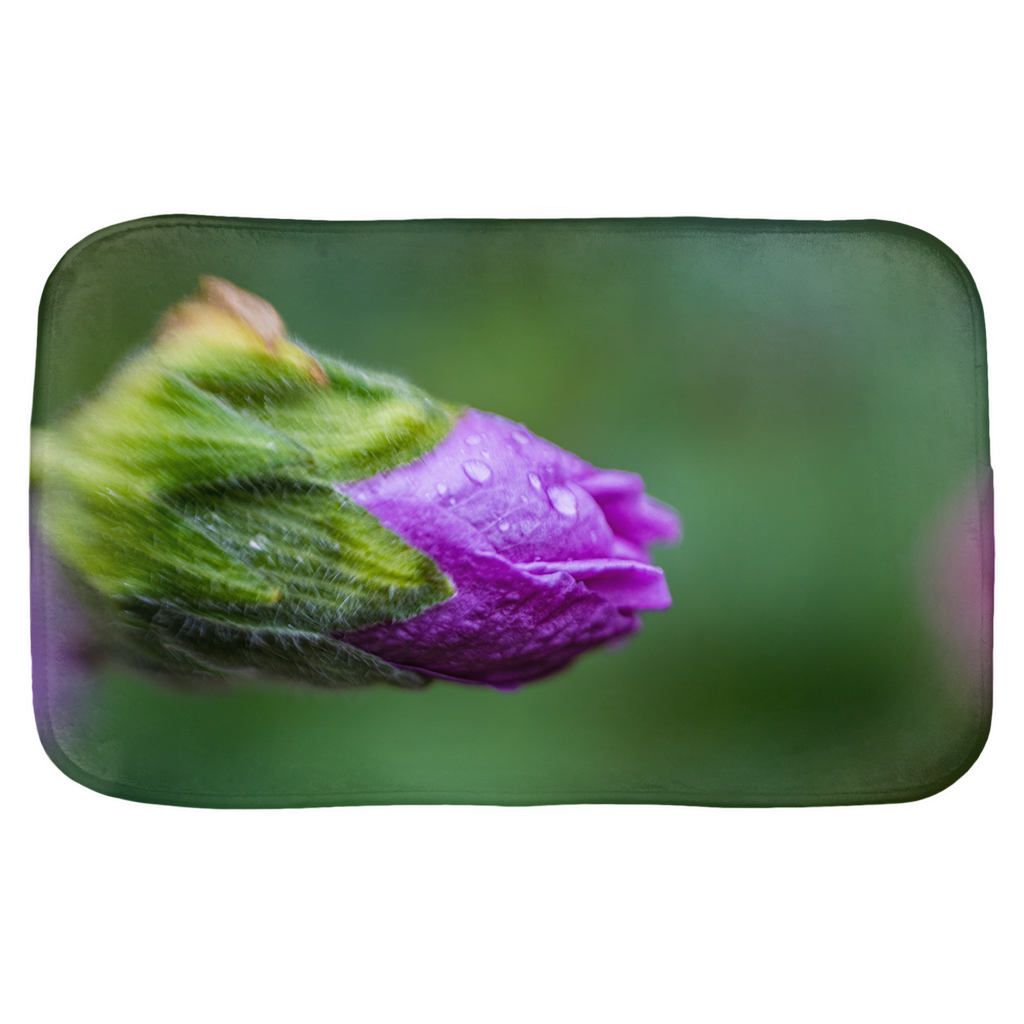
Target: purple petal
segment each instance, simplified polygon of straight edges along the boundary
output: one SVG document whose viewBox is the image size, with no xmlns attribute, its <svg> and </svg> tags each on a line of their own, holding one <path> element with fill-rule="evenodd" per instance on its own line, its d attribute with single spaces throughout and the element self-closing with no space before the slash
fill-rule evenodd
<svg viewBox="0 0 1024 1024">
<path fill-rule="evenodd" d="M 672 543 L 680 539 L 682 531 L 679 519 L 674 511 L 644 493 L 642 479 L 639 475 L 615 470 L 597 470 L 578 482 L 598 503 L 611 529 L 621 538 L 644 549 L 653 542 Z"/>
<path fill-rule="evenodd" d="M 554 572 L 565 572 L 616 607 L 636 609 L 663 610 L 671 606 L 671 597 L 662 571 L 657 567 L 630 560 L 605 558 L 579 561 L 527 563 L 519 567 L 534 575 L 543 575 Z"/>
<path fill-rule="evenodd" d="M 406 621 L 378 624 L 342 635 L 344 639 L 392 662 L 450 678 L 505 686 L 555 672 L 588 647 L 627 635 L 639 628 L 638 609 L 664 609 L 672 603 L 661 569 L 651 566 L 646 547 L 654 540 L 675 539 L 680 534 L 676 514 L 644 495 L 642 478 L 634 474 L 600 470 L 502 417 L 470 410 L 442 443 L 417 461 L 357 483 L 337 486 L 410 544 L 430 554 L 455 585 L 455 596 Z"/>
<path fill-rule="evenodd" d="M 640 626 L 635 616 L 618 608 L 562 570 L 536 574 L 503 558 L 480 532 L 450 512 L 428 508 L 414 501 L 391 498 L 375 503 L 370 509 L 385 526 L 397 532 L 409 543 L 431 555 L 455 583 L 456 595 L 416 616 L 400 622 L 384 623 L 342 634 L 342 639 L 397 664 L 468 681 L 496 684 L 519 683 L 555 672 L 588 648 L 634 631 Z"/>
</svg>

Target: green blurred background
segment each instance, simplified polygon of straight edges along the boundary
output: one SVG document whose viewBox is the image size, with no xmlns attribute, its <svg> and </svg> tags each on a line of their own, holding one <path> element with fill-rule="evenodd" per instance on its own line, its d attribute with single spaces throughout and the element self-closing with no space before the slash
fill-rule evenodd
<svg viewBox="0 0 1024 1024">
<path fill-rule="evenodd" d="M 139 799 L 221 806 L 263 806 L 365 802 L 469 802 L 626 801 L 761 805 L 904 800 L 937 791 L 964 772 L 985 742 L 989 711 L 987 681 L 967 678 L 930 622 L 923 588 L 933 531 L 988 459 L 983 328 L 976 293 L 960 262 L 929 235 L 885 223 L 814 224 L 699 220 L 487 222 L 306 223 L 166 217 L 106 229 L 72 249 L 51 277 L 42 307 L 35 415 L 41 424 L 96 388 L 117 361 L 150 336 L 161 313 L 212 273 L 272 301 L 292 332 L 313 349 L 405 376 L 438 397 L 503 414 L 597 465 L 640 472 L 650 493 L 679 510 L 686 523 L 682 545 L 654 550 L 675 598 L 670 612 L 646 614 L 644 630 L 622 649 L 591 652 L 563 674 L 509 693 L 439 681 L 416 693 L 384 687 L 341 693 L 270 684 L 218 693 L 183 693 L 117 672 L 91 681 L 87 698 L 49 708 L 53 736 L 71 774 L 97 789 Z"/>
</svg>

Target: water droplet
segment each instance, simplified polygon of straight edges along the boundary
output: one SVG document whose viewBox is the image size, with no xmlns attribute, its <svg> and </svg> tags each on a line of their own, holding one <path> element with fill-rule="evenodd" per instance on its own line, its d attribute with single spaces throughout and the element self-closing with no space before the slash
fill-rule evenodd
<svg viewBox="0 0 1024 1024">
<path fill-rule="evenodd" d="M 510 529 L 510 524 L 505 521 L 499 522 L 499 530 L 502 532 L 506 532 Z"/>
<path fill-rule="evenodd" d="M 492 477 L 492 471 L 485 463 L 475 460 L 469 460 L 463 464 L 463 469 L 466 475 L 472 480 L 478 483 L 485 483 Z"/>
<path fill-rule="evenodd" d="M 474 434 L 466 437 L 466 443 L 472 446 L 479 445 L 482 439 L 479 434 Z"/>
<path fill-rule="evenodd" d="M 442 483 L 438 483 L 436 486 L 437 493 L 440 495 L 445 495 L 448 491 L 448 487 Z"/>
<path fill-rule="evenodd" d="M 528 475 L 529 482 L 535 489 L 540 490 L 541 488 L 541 481 L 539 476 L 535 472 L 530 472 Z"/>
<path fill-rule="evenodd" d="M 529 441 L 528 435 L 518 431 L 514 431 L 512 434 L 513 439 L 521 445 L 526 445 Z"/>
<path fill-rule="evenodd" d="M 575 516 L 578 508 L 576 497 L 568 488 L 560 486 L 551 486 L 547 491 L 548 497 L 556 511 L 565 516 Z"/>
</svg>

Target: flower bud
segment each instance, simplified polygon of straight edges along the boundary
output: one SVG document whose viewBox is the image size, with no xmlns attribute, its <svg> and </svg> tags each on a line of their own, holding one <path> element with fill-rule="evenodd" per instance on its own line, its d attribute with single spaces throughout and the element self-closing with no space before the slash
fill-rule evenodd
<svg viewBox="0 0 1024 1024">
<path fill-rule="evenodd" d="M 677 516 L 645 495 L 639 476 L 596 469 L 505 419 L 439 403 L 401 380 L 314 355 L 288 337 L 273 306 L 223 280 L 203 277 L 199 294 L 168 311 L 153 343 L 123 364 L 97 396 L 33 439 L 33 479 L 42 534 L 116 653 L 152 670 L 188 678 L 263 674 L 337 687 L 381 680 L 416 686 L 430 676 L 509 687 L 557 671 L 588 647 L 628 635 L 639 627 L 638 610 L 669 607 L 670 599 L 661 570 L 649 564 L 648 545 L 679 536 Z"/>
</svg>

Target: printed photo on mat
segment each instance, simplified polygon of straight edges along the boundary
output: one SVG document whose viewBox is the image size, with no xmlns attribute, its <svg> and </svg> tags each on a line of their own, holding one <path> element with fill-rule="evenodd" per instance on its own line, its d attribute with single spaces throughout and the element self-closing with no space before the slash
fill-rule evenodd
<svg viewBox="0 0 1024 1024">
<path fill-rule="evenodd" d="M 928 234 L 888 222 L 769 222 L 686 219 L 561 221 L 285 222 L 173 216 L 118 225 L 89 237 L 65 255 L 48 282 L 40 312 L 31 478 L 33 675 L 37 723 L 46 752 L 72 778 L 100 792 L 141 801 L 227 807 L 395 803 L 646 802 L 745 806 L 859 803 L 916 799 L 942 790 L 970 767 L 986 739 L 991 705 L 992 529 L 983 317 L 975 285 L 956 255 Z"/>
</svg>

